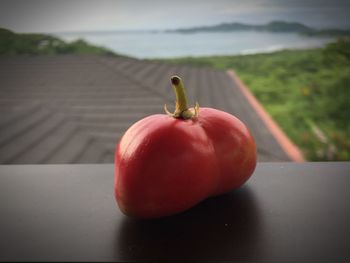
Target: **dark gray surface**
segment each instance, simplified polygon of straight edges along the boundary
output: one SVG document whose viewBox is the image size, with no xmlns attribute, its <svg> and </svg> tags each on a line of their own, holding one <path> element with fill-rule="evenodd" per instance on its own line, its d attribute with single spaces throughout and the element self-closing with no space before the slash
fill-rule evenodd
<svg viewBox="0 0 350 263">
<path fill-rule="evenodd" d="M 129 218 L 120 213 L 116 206 L 113 195 L 113 165 L 28 165 L 0 166 L 0 260 L 29 260 L 33 261 L 52 260 L 100 260 L 107 261 L 111 260 L 126 261 L 138 260 L 211 261 L 217 262 L 227 261 L 320 262 L 350 262 L 350 205 L 350 163 L 259 163 L 253 176 L 244 187 L 229 194 L 209 199 L 192 209 L 182 214 L 164 219 L 144 221 Z"/>
<path fill-rule="evenodd" d="M 290 160 L 233 81 L 228 76 L 226 72 L 212 69 L 168 64 L 120 57 L 63 55 L 61 56 L 24 56 L 0 57 L 0 146 L 0 163 L 5 164 L 73 163 L 97 163 L 112 162 L 116 145 L 124 132 L 135 122 L 151 114 L 164 113 L 163 106 L 166 102 L 172 109 L 176 98 L 169 81 L 171 76 L 177 74 L 182 77 L 187 88 L 190 102 L 193 106 L 197 100 L 202 107 L 212 107 L 226 111 L 240 118 L 250 129 L 257 143 L 259 161 L 285 161 Z"/>
</svg>

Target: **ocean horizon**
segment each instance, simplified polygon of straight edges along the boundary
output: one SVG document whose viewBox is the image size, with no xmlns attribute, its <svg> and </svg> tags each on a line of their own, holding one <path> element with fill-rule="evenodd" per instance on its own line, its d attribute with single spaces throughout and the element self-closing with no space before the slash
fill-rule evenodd
<svg viewBox="0 0 350 263">
<path fill-rule="evenodd" d="M 156 31 L 103 31 L 101 32 L 80 32 L 56 33 L 56 35 L 67 41 L 73 41 L 79 39 L 84 39 L 92 44 L 106 47 L 116 53 L 142 59 L 172 58 L 187 57 L 235 55 L 241 55 L 263 53 L 268 53 L 285 49 L 305 49 L 322 47 L 336 39 L 333 37 L 326 37 L 306 36 L 296 33 L 284 33 L 262 32 L 250 31 L 190 33 L 192 34 L 175 33 Z"/>
</svg>

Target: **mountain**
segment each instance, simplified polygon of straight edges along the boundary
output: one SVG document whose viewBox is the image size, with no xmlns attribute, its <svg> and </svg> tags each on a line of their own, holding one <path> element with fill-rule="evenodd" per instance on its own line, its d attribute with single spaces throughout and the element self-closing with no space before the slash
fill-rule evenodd
<svg viewBox="0 0 350 263">
<path fill-rule="evenodd" d="M 28 54 L 34 55 L 45 54 L 90 54 L 111 55 L 115 55 L 114 52 L 103 47 L 95 46 L 81 39 L 71 42 L 66 42 L 54 36 L 45 34 L 24 34 L 16 33 L 4 28 L 0 28 L 0 55 L 5 55 Z"/>
<path fill-rule="evenodd" d="M 222 23 L 217 25 L 209 26 L 204 26 L 187 28 L 183 28 L 172 30 L 168 30 L 165 32 L 178 33 L 185 33 L 187 34 L 205 32 L 223 32 L 246 31 L 259 31 L 281 33 L 286 33 L 290 32 L 294 33 L 298 33 L 310 36 L 320 35 L 327 36 L 350 36 L 350 30 L 335 29 L 331 29 L 317 30 L 303 24 L 295 22 L 273 21 L 263 25 L 257 25 L 240 23 L 236 22 L 230 23 Z"/>
<path fill-rule="evenodd" d="M 264 25 L 256 25 L 240 23 L 236 22 L 230 23 L 222 23 L 217 25 L 209 26 L 204 26 L 188 28 L 184 28 L 172 30 L 167 31 L 169 32 L 189 33 L 206 32 L 218 32 L 241 31 L 258 31 L 281 32 L 304 32 L 313 31 L 313 29 L 307 26 L 300 23 L 293 22 L 273 21 L 269 23 Z"/>
</svg>

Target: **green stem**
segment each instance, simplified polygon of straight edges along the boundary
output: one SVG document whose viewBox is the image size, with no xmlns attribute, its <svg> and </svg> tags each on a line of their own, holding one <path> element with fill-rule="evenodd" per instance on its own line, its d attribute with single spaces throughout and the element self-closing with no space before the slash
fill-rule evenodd
<svg viewBox="0 0 350 263">
<path fill-rule="evenodd" d="M 196 117 L 197 117 L 199 108 L 198 103 L 196 105 L 194 109 L 194 112 L 189 109 L 187 103 L 187 98 L 184 86 L 182 81 L 180 77 L 176 76 L 172 76 L 171 78 L 171 82 L 176 95 L 176 102 L 175 111 L 172 115 L 167 109 L 165 104 L 165 110 L 167 114 L 173 117 L 177 118 L 188 119 L 192 119 Z"/>
<path fill-rule="evenodd" d="M 186 94 L 182 80 L 178 77 L 177 76 L 173 76 L 172 78 L 171 76 L 171 82 L 176 95 L 176 108 L 175 112 L 182 112 L 186 110 L 188 110 L 187 102 L 187 98 Z"/>
</svg>

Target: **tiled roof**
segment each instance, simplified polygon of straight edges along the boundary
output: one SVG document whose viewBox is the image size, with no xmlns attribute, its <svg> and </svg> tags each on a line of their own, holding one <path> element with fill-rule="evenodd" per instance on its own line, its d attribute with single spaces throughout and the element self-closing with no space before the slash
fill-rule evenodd
<svg viewBox="0 0 350 263">
<path fill-rule="evenodd" d="M 245 122 L 252 132 L 258 146 L 259 161 L 276 161 L 289 160 L 277 142 L 254 111 L 236 85 L 225 72 L 209 68 L 175 65 L 118 57 L 82 56 L 69 55 L 65 56 L 20 56 L 0 58 L 0 163 L 94 163 L 113 162 L 115 146 L 128 127 L 138 120 L 150 114 L 163 113 L 163 104 L 174 105 L 174 94 L 170 87 L 169 79 L 171 75 L 180 75 L 184 81 L 190 102 L 198 101 L 200 105 L 220 109 L 233 114 Z"/>
</svg>

